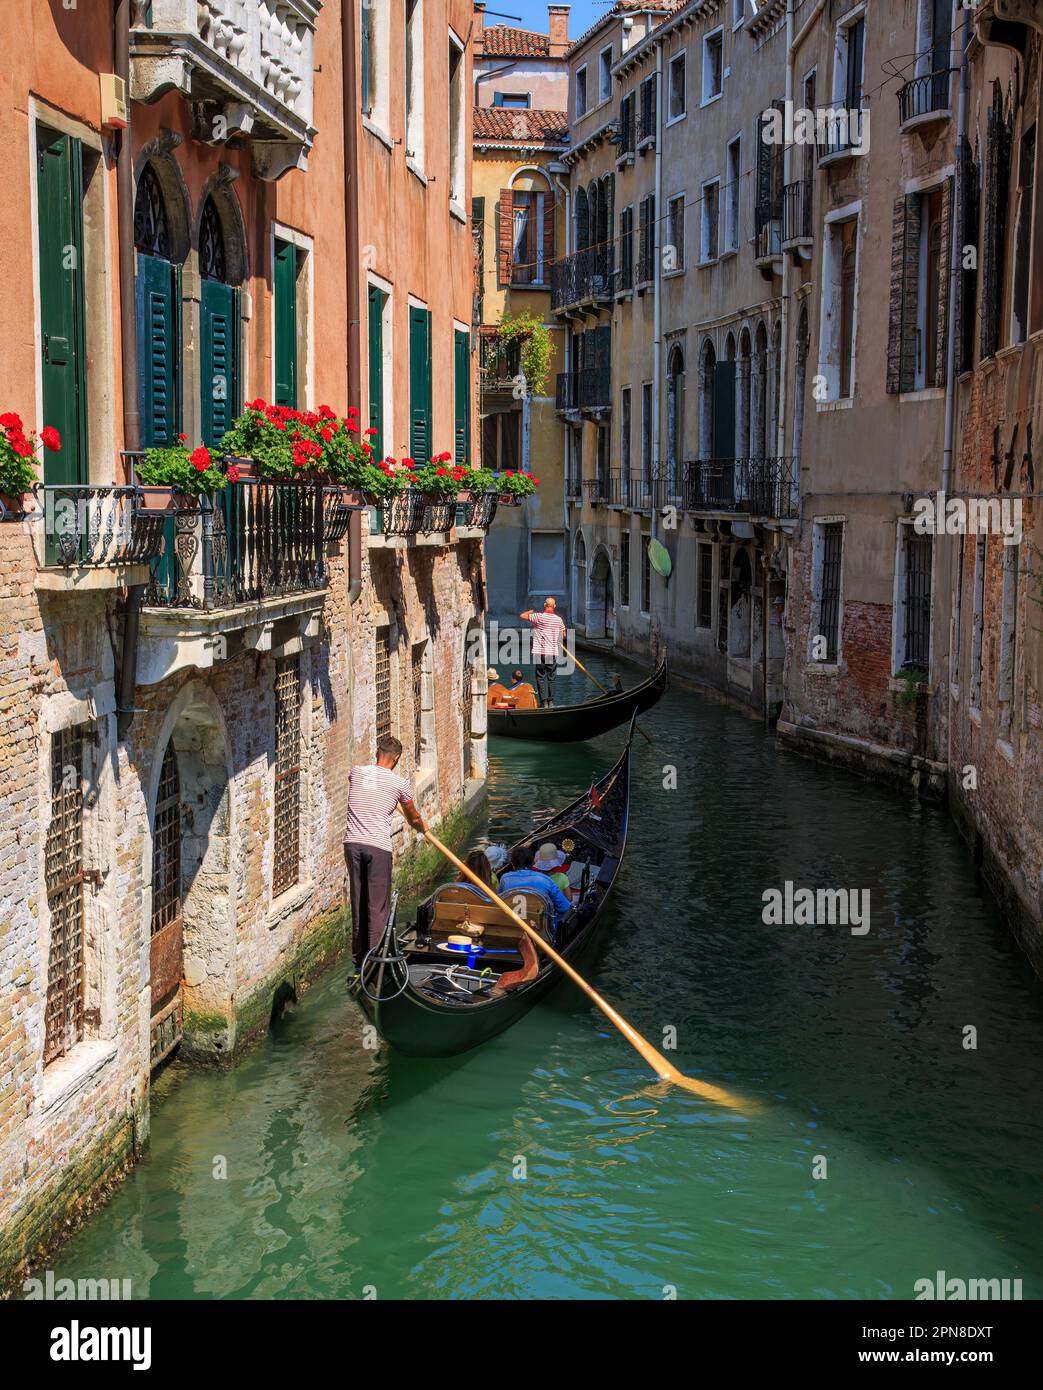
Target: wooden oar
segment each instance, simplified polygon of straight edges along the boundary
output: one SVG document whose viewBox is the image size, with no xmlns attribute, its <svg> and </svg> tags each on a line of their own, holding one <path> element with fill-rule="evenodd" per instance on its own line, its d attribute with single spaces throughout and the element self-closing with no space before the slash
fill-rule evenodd
<svg viewBox="0 0 1043 1390">
<path fill-rule="evenodd" d="M 473 883 L 517 925 L 521 928 L 539 949 L 559 966 L 601 1010 L 645 1060 L 661 1080 L 730 1108 L 743 1109 L 744 1103 L 723 1089 L 684 1075 L 661 1054 L 594 990 L 592 986 L 518 914 L 428 829 L 424 836 L 460 872 Z"/>
<path fill-rule="evenodd" d="M 563 651 L 588 678 L 605 694 L 614 693 L 608 691 L 600 683 L 567 647 L 563 645 Z M 648 743 L 652 743 L 651 737 L 639 726 L 635 726 L 637 730 Z"/>
</svg>

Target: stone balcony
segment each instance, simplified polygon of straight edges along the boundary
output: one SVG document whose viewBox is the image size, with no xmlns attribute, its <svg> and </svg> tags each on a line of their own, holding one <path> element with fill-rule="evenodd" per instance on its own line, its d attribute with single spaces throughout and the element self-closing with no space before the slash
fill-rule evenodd
<svg viewBox="0 0 1043 1390">
<path fill-rule="evenodd" d="M 255 172 L 259 177 L 273 181 L 292 168 L 304 169 L 316 132 L 312 124 L 313 105 L 314 29 L 322 0 L 150 0 L 149 6 L 139 6 L 131 35 L 131 100 L 149 103 L 174 89 L 193 104 L 198 137 L 218 145 L 236 136 L 250 140 Z"/>
</svg>

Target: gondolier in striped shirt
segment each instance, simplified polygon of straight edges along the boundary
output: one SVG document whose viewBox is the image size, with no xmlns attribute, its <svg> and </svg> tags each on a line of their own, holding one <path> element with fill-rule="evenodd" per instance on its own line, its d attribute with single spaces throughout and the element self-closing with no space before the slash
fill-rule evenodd
<svg viewBox="0 0 1043 1390">
<path fill-rule="evenodd" d="M 565 624 L 556 612 L 556 601 L 551 595 L 545 599 L 542 613 L 532 610 L 521 613 L 521 619 L 529 621 L 534 629 L 532 648 L 540 707 L 551 707 L 554 702 L 554 685 L 565 632 Z"/>
<path fill-rule="evenodd" d="M 378 738 L 376 765 L 355 766 L 350 774 L 347 823 L 344 839 L 344 853 L 349 882 L 353 929 L 352 952 L 356 966 L 360 966 L 368 950 L 378 945 L 386 928 L 390 911 L 392 879 L 392 851 L 391 828 L 394 813 L 399 807 L 411 826 L 423 835 L 427 827 L 414 802 L 409 782 L 394 771 L 401 757 L 402 745 L 394 736 L 385 735 Z"/>
</svg>

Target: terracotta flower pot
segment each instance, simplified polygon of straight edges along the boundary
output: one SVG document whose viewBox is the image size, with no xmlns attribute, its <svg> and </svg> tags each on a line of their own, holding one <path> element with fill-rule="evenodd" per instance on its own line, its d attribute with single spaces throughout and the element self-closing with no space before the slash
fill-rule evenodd
<svg viewBox="0 0 1043 1390">
<path fill-rule="evenodd" d="M 139 500 L 142 509 L 148 511 L 172 512 L 178 509 L 181 496 L 173 487 L 164 485 L 139 485 Z"/>
<path fill-rule="evenodd" d="M 261 478 L 256 460 L 233 457 L 229 457 L 226 461 L 226 465 L 235 467 L 238 473 L 239 480 L 255 480 Z"/>
</svg>

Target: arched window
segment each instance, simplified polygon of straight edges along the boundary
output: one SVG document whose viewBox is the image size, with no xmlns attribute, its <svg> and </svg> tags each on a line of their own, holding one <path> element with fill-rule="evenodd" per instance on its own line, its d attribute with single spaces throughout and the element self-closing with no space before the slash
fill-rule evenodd
<svg viewBox="0 0 1043 1390">
<path fill-rule="evenodd" d="M 770 419 L 771 423 L 766 443 L 766 454 L 773 455 L 779 450 L 777 441 L 781 404 L 782 322 L 777 321 L 772 334 L 772 406 Z"/>
<path fill-rule="evenodd" d="M 590 243 L 590 207 L 587 192 L 581 187 L 576 193 L 575 224 L 575 244 L 577 250 L 584 250 Z"/>
<path fill-rule="evenodd" d="M 585 625 L 586 619 L 586 547 L 582 533 L 577 533 L 574 545 L 573 584 L 573 604 L 577 624 Z"/>
<path fill-rule="evenodd" d="M 183 973 L 183 901 L 181 848 L 182 840 L 182 804 L 177 753 L 172 739 L 168 742 L 162 761 L 153 825 L 152 850 L 152 890 L 150 936 L 151 1028 L 151 1062 L 154 1067 L 167 1056 L 181 1040 L 181 993 Z"/>
<path fill-rule="evenodd" d="M 761 457 L 765 454 L 768 425 L 768 338 L 763 320 L 758 323 L 755 336 L 755 352 L 752 375 L 752 408 L 750 454 L 754 457 Z"/>
<path fill-rule="evenodd" d="M 206 446 L 216 447 L 240 409 L 239 338 L 240 334 L 239 293 L 236 287 L 246 257 L 234 254 L 229 239 L 237 225 L 231 207 L 220 209 L 214 195 L 209 195 L 203 204 L 198 233 L 199 272 L 201 279 L 200 308 L 200 384 L 202 437 Z"/>
<path fill-rule="evenodd" d="M 174 264 L 174 240 L 171 219 L 162 183 L 150 161 L 141 173 L 135 197 L 134 232 L 136 252 L 136 287 L 138 321 L 140 325 L 138 348 L 141 443 L 143 448 L 172 446 L 181 427 L 180 266 Z"/>
<path fill-rule="evenodd" d="M 794 406 L 791 433 L 791 451 L 794 461 L 794 473 L 798 466 L 801 451 L 807 368 L 810 340 L 808 314 L 806 303 L 801 309 L 797 331 L 794 388 Z"/>
<path fill-rule="evenodd" d="M 750 333 L 746 327 L 740 331 L 736 387 L 736 455 L 742 458 L 747 457 L 751 451 L 750 441 L 751 427 L 751 378 L 752 356 Z"/>
<path fill-rule="evenodd" d="M 708 338 L 704 343 L 700 356 L 699 371 L 699 387 L 700 391 L 699 412 L 699 451 L 701 460 L 709 460 L 717 457 L 716 443 L 714 435 L 714 392 L 716 369 L 716 354 L 712 343 Z"/>
</svg>

